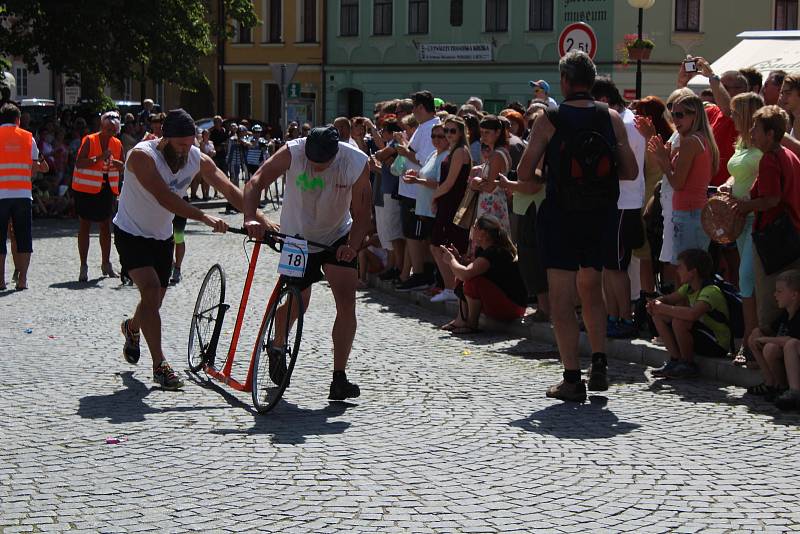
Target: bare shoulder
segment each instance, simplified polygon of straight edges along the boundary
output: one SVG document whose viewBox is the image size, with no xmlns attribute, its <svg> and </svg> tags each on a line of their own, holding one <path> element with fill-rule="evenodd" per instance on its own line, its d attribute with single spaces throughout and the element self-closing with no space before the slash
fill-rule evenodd
<svg viewBox="0 0 800 534">
<path fill-rule="evenodd" d="M 153 159 L 142 150 L 140 149 L 132 149 L 127 157 L 126 163 L 133 171 L 139 170 L 154 169 L 155 165 Z"/>
</svg>

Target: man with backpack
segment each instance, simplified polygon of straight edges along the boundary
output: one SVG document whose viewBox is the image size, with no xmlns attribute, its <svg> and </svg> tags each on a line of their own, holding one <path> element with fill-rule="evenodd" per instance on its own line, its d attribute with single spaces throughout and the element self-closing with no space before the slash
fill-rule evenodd
<svg viewBox="0 0 800 534">
<path fill-rule="evenodd" d="M 713 280 L 713 261 L 709 253 L 701 249 L 688 249 L 679 254 L 677 270 L 680 286 L 675 292 L 648 302 L 647 308 L 666 347 L 670 357 L 663 366 L 652 371 L 653 377 L 680 378 L 691 378 L 699 373 L 693 359 L 695 355 L 724 358 L 728 355 L 731 344 L 731 316 L 726 295 Z"/>
<path fill-rule="evenodd" d="M 582 381 L 578 351 L 579 329 L 575 313 L 576 289 L 582 305 L 583 317 L 592 350 L 592 364 L 589 371 L 588 388 L 593 391 L 608 390 L 607 363 L 605 352 L 606 330 L 606 313 L 600 280 L 605 255 L 604 244 L 616 231 L 619 180 L 634 180 L 638 174 L 636 159 L 629 145 L 625 127 L 618 113 L 604 104 L 595 102 L 590 93 L 596 77 L 596 69 L 589 55 L 573 50 L 559 61 L 561 92 L 566 97 L 558 110 L 549 110 L 534 122 L 529 144 L 517 169 L 520 178 L 539 180 L 535 175 L 536 164 L 544 155 L 545 165 L 543 172 L 547 193 L 540 209 L 537 232 L 543 263 L 548 272 L 552 317 L 558 348 L 564 368 L 563 381 L 549 388 L 546 393 L 548 397 L 583 403 L 586 398 L 586 384 Z"/>
</svg>

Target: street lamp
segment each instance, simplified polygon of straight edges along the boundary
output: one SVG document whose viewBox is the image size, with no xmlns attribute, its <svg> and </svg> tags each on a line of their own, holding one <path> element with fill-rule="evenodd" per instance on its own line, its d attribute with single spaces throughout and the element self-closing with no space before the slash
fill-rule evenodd
<svg viewBox="0 0 800 534">
<path fill-rule="evenodd" d="M 643 11 L 650 8 L 655 4 L 655 0 L 627 0 L 630 6 L 638 9 L 638 38 L 640 41 L 643 37 L 642 29 L 643 23 Z M 637 59 L 636 82 L 636 100 L 641 99 L 642 80 L 641 59 Z"/>
</svg>

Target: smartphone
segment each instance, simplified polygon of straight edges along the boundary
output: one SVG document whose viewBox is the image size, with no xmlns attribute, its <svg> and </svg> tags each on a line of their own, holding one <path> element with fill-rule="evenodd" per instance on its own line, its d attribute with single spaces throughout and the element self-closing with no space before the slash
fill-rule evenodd
<svg viewBox="0 0 800 534">
<path fill-rule="evenodd" d="M 697 72 L 697 65 L 696 60 L 692 59 L 691 59 L 684 61 L 684 70 L 688 73 Z"/>
</svg>

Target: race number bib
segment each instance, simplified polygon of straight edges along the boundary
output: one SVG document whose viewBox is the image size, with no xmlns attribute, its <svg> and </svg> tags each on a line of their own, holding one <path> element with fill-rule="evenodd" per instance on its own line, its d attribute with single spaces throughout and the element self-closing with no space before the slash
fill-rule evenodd
<svg viewBox="0 0 800 534">
<path fill-rule="evenodd" d="M 285 276 L 303 278 L 306 267 L 308 255 L 308 246 L 307 241 L 301 239 L 286 237 L 284 240 L 278 267 L 278 273 Z"/>
</svg>

